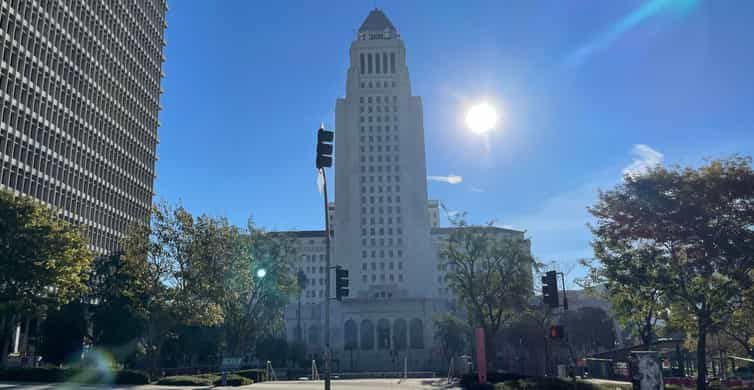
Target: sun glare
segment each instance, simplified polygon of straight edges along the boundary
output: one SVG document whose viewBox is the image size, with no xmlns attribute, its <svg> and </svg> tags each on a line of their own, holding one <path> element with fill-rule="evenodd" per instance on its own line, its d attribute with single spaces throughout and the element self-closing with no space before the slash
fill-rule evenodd
<svg viewBox="0 0 754 390">
<path fill-rule="evenodd" d="M 482 134 L 487 132 L 492 129 L 496 125 L 498 117 L 493 107 L 492 107 L 487 103 L 481 103 L 471 107 L 467 114 L 466 119 L 468 127 L 474 132 Z"/>
</svg>

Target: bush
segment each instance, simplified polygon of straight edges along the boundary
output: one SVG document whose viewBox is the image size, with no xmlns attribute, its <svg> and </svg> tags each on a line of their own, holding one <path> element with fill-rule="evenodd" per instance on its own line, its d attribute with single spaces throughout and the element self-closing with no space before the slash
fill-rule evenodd
<svg viewBox="0 0 754 390">
<path fill-rule="evenodd" d="M 162 378 L 156 382 L 157 385 L 178 386 L 211 386 L 213 383 L 213 378 L 217 378 L 217 376 L 208 377 L 208 375 L 203 375 L 201 376 L 171 376 Z"/>
<path fill-rule="evenodd" d="M 139 371 L 127 370 L 121 370 L 103 371 L 87 368 L 80 369 L 76 368 L 65 369 L 61 368 L 8 368 L 6 369 L 0 369 L 0 380 L 12 381 L 43 382 L 68 382 L 94 384 L 108 383 L 115 384 L 129 384 L 140 385 L 149 383 L 149 378 L 147 374 Z"/>
<path fill-rule="evenodd" d="M 54 368 L 8 368 L 4 369 L 0 369 L 0 380 L 13 381 L 44 382 L 61 382 L 65 380 L 65 376 L 62 369 Z"/>
<path fill-rule="evenodd" d="M 218 386 L 222 384 L 222 375 L 216 373 L 214 374 L 188 375 L 180 376 L 173 376 L 161 378 L 156 384 L 158 385 L 177 386 L 209 386 L 213 385 Z M 228 374 L 226 384 L 226 386 L 240 386 L 253 384 L 255 382 L 248 378 L 235 374 Z"/>
<path fill-rule="evenodd" d="M 116 371 L 115 384 L 142 385 L 149 384 L 149 378 L 148 374 L 140 371 L 130 370 L 120 370 Z"/>
<path fill-rule="evenodd" d="M 262 382 L 266 380 L 265 376 L 266 374 L 264 369 L 245 369 L 247 370 L 242 370 L 234 372 L 233 374 L 253 380 L 255 382 Z"/>
<path fill-rule="evenodd" d="M 249 385 L 254 383 L 254 381 L 248 378 L 235 374 L 228 374 L 226 384 L 226 386 L 240 386 Z M 222 385 L 222 375 L 212 382 L 216 386 Z"/>
</svg>

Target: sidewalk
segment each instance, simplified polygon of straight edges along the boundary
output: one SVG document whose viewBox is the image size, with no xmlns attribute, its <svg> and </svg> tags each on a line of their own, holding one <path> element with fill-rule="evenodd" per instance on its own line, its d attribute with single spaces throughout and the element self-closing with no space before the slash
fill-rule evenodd
<svg viewBox="0 0 754 390">
<path fill-rule="evenodd" d="M 94 390 L 99 389 L 122 390 L 182 390 L 189 389 L 193 390 L 206 389 L 247 389 L 254 385 L 233 387 L 211 386 L 171 386 L 149 385 L 109 385 L 105 384 L 95 385 L 86 385 L 75 383 L 43 383 L 21 382 L 0 382 L 0 390 L 33 390 L 72 389 L 79 389 Z"/>
</svg>

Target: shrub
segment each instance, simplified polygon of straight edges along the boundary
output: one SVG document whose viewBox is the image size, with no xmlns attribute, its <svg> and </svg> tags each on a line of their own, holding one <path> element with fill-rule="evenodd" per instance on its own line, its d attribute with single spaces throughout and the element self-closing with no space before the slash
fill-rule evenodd
<svg viewBox="0 0 754 390">
<path fill-rule="evenodd" d="M 226 384 L 226 386 L 240 386 L 249 385 L 254 383 L 254 381 L 248 378 L 235 374 L 228 374 Z M 212 383 L 216 386 L 222 385 L 222 376 L 220 376 Z"/>
<path fill-rule="evenodd" d="M 104 372 L 99 370 L 87 368 L 72 368 L 68 369 L 58 368 L 8 368 L 6 369 L 0 369 L 0 380 L 15 381 L 40 382 L 67 382 L 97 384 L 103 383 L 140 385 L 149 383 L 149 378 L 147 374 L 139 371 L 127 370 L 115 370 Z"/>
<path fill-rule="evenodd" d="M 255 382 L 261 382 L 265 380 L 265 374 L 266 374 L 264 369 L 245 369 L 247 370 L 242 370 L 234 372 L 233 374 L 253 380 Z"/>
<path fill-rule="evenodd" d="M 157 385 L 178 386 L 211 386 L 213 383 L 213 378 L 216 378 L 218 377 L 214 375 L 212 379 L 209 377 L 205 376 L 171 376 L 162 378 L 156 382 Z"/>
</svg>

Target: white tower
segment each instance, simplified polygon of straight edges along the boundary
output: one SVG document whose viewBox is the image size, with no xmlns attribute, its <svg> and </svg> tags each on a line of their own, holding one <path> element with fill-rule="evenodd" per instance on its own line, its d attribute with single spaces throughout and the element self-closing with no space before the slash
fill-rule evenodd
<svg viewBox="0 0 754 390">
<path fill-rule="evenodd" d="M 381 10 L 375 9 L 366 18 L 351 45 L 345 98 L 339 98 L 336 103 L 335 152 L 335 263 L 349 268 L 351 297 L 383 299 L 428 297 L 432 295 L 435 259 L 431 244 L 427 205 L 427 187 L 422 105 L 420 97 L 412 96 L 404 46 L 396 29 Z"/>
</svg>

